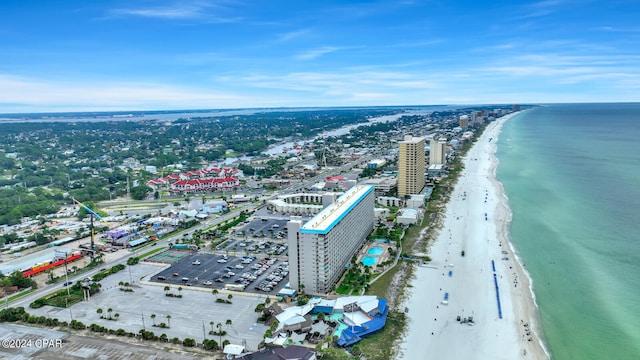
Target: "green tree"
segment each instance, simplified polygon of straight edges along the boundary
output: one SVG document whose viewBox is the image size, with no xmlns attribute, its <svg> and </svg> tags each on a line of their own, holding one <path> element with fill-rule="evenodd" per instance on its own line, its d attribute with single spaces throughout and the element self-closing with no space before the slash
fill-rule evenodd
<svg viewBox="0 0 640 360">
<path fill-rule="evenodd" d="M 131 188 L 131 195 L 132 199 L 137 200 L 144 200 L 147 196 L 149 192 L 153 191 L 154 190 L 146 185 L 140 185 L 135 187 Z"/>
</svg>

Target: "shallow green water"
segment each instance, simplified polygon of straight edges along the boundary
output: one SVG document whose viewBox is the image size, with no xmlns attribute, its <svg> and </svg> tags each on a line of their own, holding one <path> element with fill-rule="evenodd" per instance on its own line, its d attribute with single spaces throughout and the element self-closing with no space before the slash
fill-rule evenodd
<svg viewBox="0 0 640 360">
<path fill-rule="evenodd" d="M 640 359 L 640 180 L 640 104 L 580 104 L 576 105 L 555 105 L 528 111 L 509 120 L 504 126 L 498 141 L 498 179 L 503 183 L 513 214 L 511 234 L 514 243 L 533 281 L 534 290 L 541 313 L 546 343 L 554 359 Z"/>
</svg>

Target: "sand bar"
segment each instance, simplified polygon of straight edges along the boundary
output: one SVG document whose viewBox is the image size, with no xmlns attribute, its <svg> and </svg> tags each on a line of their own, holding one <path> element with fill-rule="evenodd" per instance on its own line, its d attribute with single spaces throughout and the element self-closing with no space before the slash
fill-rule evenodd
<svg viewBox="0 0 640 360">
<path fill-rule="evenodd" d="M 496 143 L 502 124 L 515 114 L 509 114 L 489 124 L 483 134 L 464 159 L 465 169 L 460 176 L 447 206 L 444 222 L 436 240 L 429 248 L 430 263 L 417 268 L 408 299 L 405 303 L 410 321 L 407 332 L 400 348 L 399 359 L 549 359 L 548 355 L 539 338 L 539 316 L 528 276 L 518 260 L 509 241 L 509 225 L 511 218 L 508 202 L 501 185 L 495 178 L 497 163 L 495 156 Z"/>
</svg>

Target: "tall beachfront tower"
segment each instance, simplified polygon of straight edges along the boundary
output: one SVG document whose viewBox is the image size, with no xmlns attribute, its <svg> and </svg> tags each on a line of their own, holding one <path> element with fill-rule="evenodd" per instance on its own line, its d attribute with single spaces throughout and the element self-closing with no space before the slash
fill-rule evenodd
<svg viewBox="0 0 640 360">
<path fill-rule="evenodd" d="M 430 150 L 429 161 L 430 165 L 439 164 L 446 164 L 446 146 L 447 142 L 446 138 L 441 138 L 437 140 L 433 137 L 430 141 Z"/>
<path fill-rule="evenodd" d="M 374 186 L 366 185 L 356 185 L 348 190 L 333 203 L 327 207 L 302 226 L 301 219 L 292 219 L 288 224 L 289 279 L 291 287 L 295 289 L 300 289 L 302 284 L 306 293 L 324 294 L 328 293 L 340 278 L 350 260 L 357 252 L 373 229 L 374 219 L 374 203 L 375 197 Z"/>
<path fill-rule="evenodd" d="M 398 174 L 398 196 L 402 198 L 410 194 L 419 194 L 423 188 L 425 183 L 424 177 L 425 169 L 425 139 L 422 137 L 414 137 L 411 135 L 406 135 L 403 141 L 399 141 Z"/>
<path fill-rule="evenodd" d="M 468 128 L 469 124 L 469 119 L 468 115 L 461 115 L 459 118 L 459 126 L 464 130 L 466 130 Z"/>
</svg>

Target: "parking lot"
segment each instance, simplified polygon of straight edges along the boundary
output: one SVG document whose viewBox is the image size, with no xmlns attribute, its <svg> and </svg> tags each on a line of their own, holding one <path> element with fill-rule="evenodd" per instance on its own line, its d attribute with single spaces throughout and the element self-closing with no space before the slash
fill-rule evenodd
<svg viewBox="0 0 640 360">
<path fill-rule="evenodd" d="M 264 302 L 265 296 L 234 296 L 231 304 L 218 303 L 210 292 L 196 291 L 192 288 L 183 287 L 182 298 L 178 298 L 165 296 L 164 287 L 144 283 L 153 274 L 159 269 L 157 265 L 141 263 L 107 277 L 101 281 L 101 291 L 86 301 L 79 302 L 68 308 L 61 308 L 46 306 L 36 309 L 27 309 L 32 315 L 56 318 L 62 321 L 78 320 L 87 325 L 95 323 L 115 330 L 119 328 L 136 333 L 143 329 L 152 331 L 157 335 L 164 333 L 170 338 L 176 337 L 180 339 L 193 338 L 200 343 L 205 338 L 221 341 L 219 336 L 208 333 L 215 328 L 215 323 L 222 323 L 227 333 L 222 339 L 238 345 L 246 343 L 248 349 L 257 350 L 267 328 L 264 324 L 256 322 L 258 315 L 252 311 L 259 304 Z M 101 318 L 97 311 L 98 307 L 104 310 L 111 309 L 120 315 L 116 320 Z M 133 283 L 132 292 L 121 291 L 120 282 Z M 170 323 L 167 328 L 155 326 L 161 322 Z M 226 320 L 231 320 L 228 326 Z"/>
<path fill-rule="evenodd" d="M 250 238 L 254 237 L 267 238 L 286 238 L 287 229 L 286 226 L 288 219 L 272 219 L 261 217 L 259 220 L 257 216 L 256 218 L 245 225 L 235 233 L 235 236 L 240 238 L 245 237 Z"/>
<path fill-rule="evenodd" d="M 241 257 L 221 255 L 201 254 L 191 254 L 168 268 L 152 276 L 151 281 L 185 287 L 192 286 L 214 289 L 222 289 L 274 295 L 288 282 L 288 262 L 264 256 L 258 258 L 247 256 Z"/>
<path fill-rule="evenodd" d="M 285 255 L 288 248 L 288 243 L 284 240 L 272 240 L 258 239 L 236 240 L 230 239 L 217 246 L 216 250 L 223 251 L 228 254 L 237 255 L 248 255 L 262 257 L 259 255 L 273 255 L 277 256 L 281 255 Z"/>
</svg>

